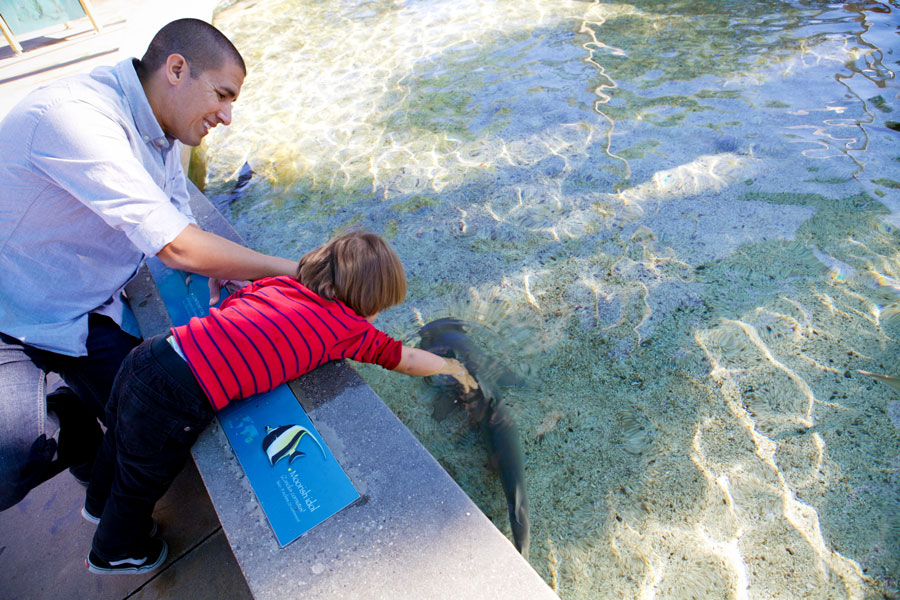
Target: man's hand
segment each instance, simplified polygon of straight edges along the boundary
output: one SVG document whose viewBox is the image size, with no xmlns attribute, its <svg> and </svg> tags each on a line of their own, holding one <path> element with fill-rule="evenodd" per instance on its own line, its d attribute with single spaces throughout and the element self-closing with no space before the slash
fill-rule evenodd
<svg viewBox="0 0 900 600">
<path fill-rule="evenodd" d="M 252 283 L 249 281 L 243 281 L 227 279 L 220 279 L 209 277 L 209 293 L 210 299 L 209 306 L 213 306 L 219 303 L 221 295 L 221 288 L 225 287 L 228 292 L 230 293 Z"/>
</svg>

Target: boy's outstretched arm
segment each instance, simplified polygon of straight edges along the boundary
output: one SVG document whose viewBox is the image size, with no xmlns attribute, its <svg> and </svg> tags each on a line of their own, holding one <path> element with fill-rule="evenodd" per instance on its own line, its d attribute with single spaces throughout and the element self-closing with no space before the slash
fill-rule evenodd
<svg viewBox="0 0 900 600">
<path fill-rule="evenodd" d="M 442 374 L 451 376 L 463 386 L 465 393 L 478 387 L 477 383 L 462 363 L 455 359 L 449 358 L 444 358 L 430 352 L 420 349 L 403 345 L 400 363 L 394 370 L 401 373 L 417 376 L 426 376 Z"/>
</svg>

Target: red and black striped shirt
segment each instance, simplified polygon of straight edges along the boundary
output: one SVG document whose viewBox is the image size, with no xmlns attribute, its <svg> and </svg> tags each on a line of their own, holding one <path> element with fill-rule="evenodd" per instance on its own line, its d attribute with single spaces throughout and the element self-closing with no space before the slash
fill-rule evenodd
<svg viewBox="0 0 900 600">
<path fill-rule="evenodd" d="M 173 328 L 172 332 L 195 376 L 216 410 L 220 410 L 233 400 L 268 391 L 329 361 L 347 358 L 361 362 L 374 363 L 391 370 L 400 363 L 402 343 L 380 331 L 339 301 L 324 299 L 290 277 L 282 276 L 261 279 L 232 294 L 217 308 L 211 308 L 209 316 L 192 318 L 188 324 Z"/>
</svg>

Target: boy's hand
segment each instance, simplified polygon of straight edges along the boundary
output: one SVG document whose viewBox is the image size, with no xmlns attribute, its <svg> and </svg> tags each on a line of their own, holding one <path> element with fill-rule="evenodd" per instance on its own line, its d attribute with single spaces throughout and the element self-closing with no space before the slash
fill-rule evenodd
<svg viewBox="0 0 900 600">
<path fill-rule="evenodd" d="M 451 376 L 459 382 L 463 387 L 464 392 L 467 393 L 478 388 L 478 383 L 467 370 L 464 365 L 457 360 L 450 358 L 445 358 L 446 365 L 443 373 Z"/>
</svg>

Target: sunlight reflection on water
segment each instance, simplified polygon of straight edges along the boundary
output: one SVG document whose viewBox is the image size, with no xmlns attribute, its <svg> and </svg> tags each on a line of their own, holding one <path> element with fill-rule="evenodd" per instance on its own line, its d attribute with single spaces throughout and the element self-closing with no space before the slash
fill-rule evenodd
<svg viewBox="0 0 900 600">
<path fill-rule="evenodd" d="M 900 155 L 895 132 L 885 125 L 898 114 L 896 9 L 885 3 L 845 4 L 723 1 L 606 3 L 552 0 L 284 1 L 234 3 L 215 18 L 244 54 L 250 70 L 230 128 L 209 135 L 207 194 L 228 199 L 245 162 L 256 174 L 225 212 L 252 247 L 295 257 L 346 227 L 363 226 L 388 238 L 408 267 L 409 301 L 379 317 L 379 326 L 401 338 L 435 317 L 454 316 L 479 325 L 478 342 L 531 380 L 530 388 L 509 390 L 505 396 L 521 428 L 532 511 L 531 563 L 564 599 L 725 597 L 858 598 L 896 591 L 900 570 L 899 460 L 894 389 L 857 371 L 896 374 L 900 294 L 896 220 L 900 214 Z M 508 535 L 505 503 L 495 476 L 484 468 L 484 446 L 462 420 L 433 422 L 428 389 L 419 381 L 360 365 L 360 372 L 492 520 Z"/>
</svg>

